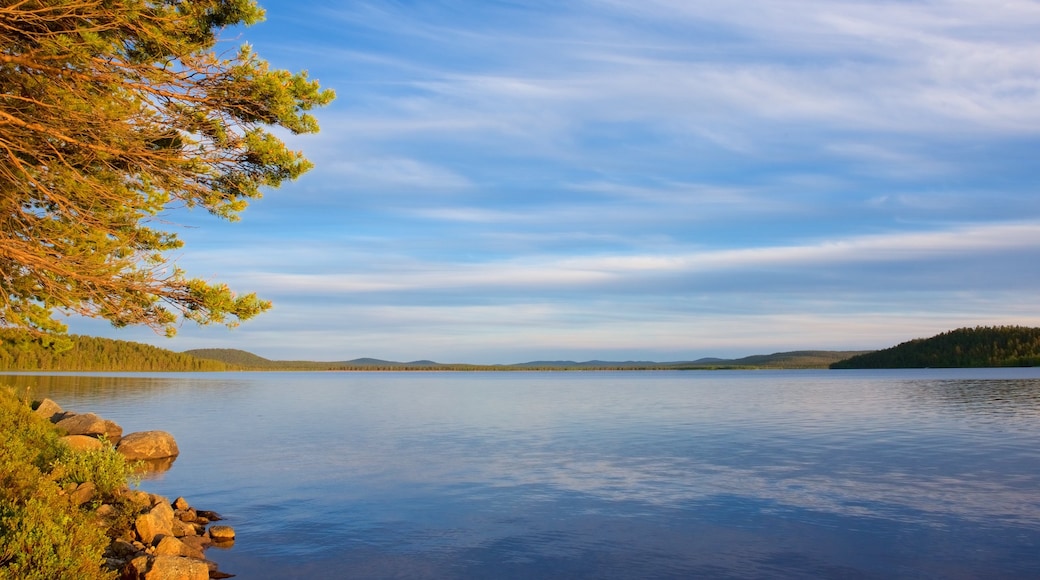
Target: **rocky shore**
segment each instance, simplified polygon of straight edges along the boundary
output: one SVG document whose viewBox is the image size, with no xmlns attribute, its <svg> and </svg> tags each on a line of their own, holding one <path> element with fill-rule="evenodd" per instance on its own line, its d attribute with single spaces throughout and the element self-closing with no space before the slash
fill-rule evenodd
<svg viewBox="0 0 1040 580">
<path fill-rule="evenodd" d="M 222 519 L 217 512 L 195 509 L 181 496 L 172 501 L 162 496 L 124 487 L 110 497 L 101 498 L 92 482 L 68 484 L 64 490 L 79 505 L 93 507 L 99 524 L 107 529 L 111 541 L 105 554 L 105 567 L 119 572 L 121 580 L 206 580 L 210 578 L 228 578 L 234 576 L 219 570 L 216 564 L 205 557 L 205 550 L 210 547 L 231 547 L 236 534 L 230 526 L 212 524 Z M 180 452 L 172 434 L 162 431 L 137 432 L 123 435 L 123 429 L 115 423 L 91 413 L 82 414 L 66 411 L 49 398 L 33 403 L 33 412 L 48 419 L 64 434 L 63 439 L 73 450 L 85 452 L 102 448 L 107 442 L 129 460 L 139 462 L 144 469 L 152 470 L 168 468 Z"/>
</svg>

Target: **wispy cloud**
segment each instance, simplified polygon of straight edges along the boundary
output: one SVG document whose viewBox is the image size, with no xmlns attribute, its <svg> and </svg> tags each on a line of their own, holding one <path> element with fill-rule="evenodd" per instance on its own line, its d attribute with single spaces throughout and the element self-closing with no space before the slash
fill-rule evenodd
<svg viewBox="0 0 1040 580">
<path fill-rule="evenodd" d="M 746 354 L 763 349 L 879 346 L 964 324 L 1036 322 L 1035 292 L 1040 276 L 1029 267 L 1040 258 L 1040 202 L 1035 164 L 1040 150 L 1040 5 L 1030 0 L 938 0 L 927 2 L 780 0 L 710 3 L 677 0 L 541 2 L 360 2 L 321 4 L 265 0 L 270 22 L 240 34 L 279 66 L 302 66 L 340 94 L 334 106 L 318 113 L 322 134 L 286 138 L 318 164 L 313 173 L 254 204 L 240 224 L 229 228 L 191 217 L 181 263 L 193 274 L 220 279 L 275 299 L 275 311 L 227 336 L 186 328 L 178 345 L 224 340 L 271 355 L 292 350 L 332 360 L 341 354 L 502 362 L 565 352 L 580 358 L 684 358 L 690 354 Z"/>
</svg>

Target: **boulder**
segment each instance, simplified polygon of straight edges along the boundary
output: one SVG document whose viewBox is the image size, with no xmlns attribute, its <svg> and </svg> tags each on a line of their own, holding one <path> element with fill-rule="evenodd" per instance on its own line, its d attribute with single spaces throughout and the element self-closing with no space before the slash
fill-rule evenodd
<svg viewBox="0 0 1040 580">
<path fill-rule="evenodd" d="M 141 542 L 147 545 L 151 545 L 160 536 L 173 536 L 173 512 L 168 503 L 160 502 L 148 512 L 137 517 L 135 521 L 135 529 Z"/>
<path fill-rule="evenodd" d="M 209 580 L 209 569 L 207 564 L 203 561 L 180 556 L 167 556 L 161 555 L 155 557 L 147 572 L 144 576 L 145 580 Z"/>
<path fill-rule="evenodd" d="M 227 542 L 235 540 L 235 532 L 232 527 L 223 525 L 214 525 L 209 528 L 209 537 L 215 542 Z"/>
<path fill-rule="evenodd" d="M 141 554 L 133 558 L 132 558 L 128 566 L 125 570 L 123 577 L 143 578 L 149 568 L 151 561 L 150 557 L 145 554 Z"/>
<path fill-rule="evenodd" d="M 160 496 L 153 496 L 156 500 L 148 513 L 154 515 L 162 521 L 165 525 L 173 527 L 172 526 L 174 519 L 174 511 L 168 500 Z"/>
<path fill-rule="evenodd" d="M 56 422 L 56 417 L 63 417 L 64 410 L 55 402 L 49 398 L 45 398 L 40 401 L 34 403 L 33 408 L 33 413 L 38 416 L 41 416 L 53 422 Z"/>
<path fill-rule="evenodd" d="M 100 450 L 103 446 L 101 441 L 97 438 L 85 435 L 68 435 L 60 438 L 61 440 L 67 444 L 73 451 L 89 451 Z"/>
<path fill-rule="evenodd" d="M 196 535 L 194 536 L 186 536 L 180 539 L 182 543 L 196 550 L 203 551 L 212 543 L 208 537 L 200 535 Z"/>
<path fill-rule="evenodd" d="M 58 428 L 63 430 L 69 435 L 84 435 L 97 437 L 104 436 L 110 441 L 114 442 L 119 440 L 123 432 L 122 427 L 109 420 L 103 419 L 92 413 L 85 413 L 61 419 L 55 424 Z"/>
<path fill-rule="evenodd" d="M 169 536 L 164 536 L 155 547 L 154 554 L 157 556 L 183 556 L 201 560 L 205 559 L 203 552 L 195 547 L 186 544 L 177 538 Z"/>
<path fill-rule="evenodd" d="M 186 536 L 193 536 L 198 533 L 194 523 L 189 522 L 185 522 L 175 518 L 172 523 L 172 527 L 173 535 L 178 538 L 182 538 Z"/>
<path fill-rule="evenodd" d="M 130 460 L 151 460 L 179 456 L 179 449 L 172 435 L 164 431 L 146 431 L 128 434 L 120 440 L 116 449 Z"/>
</svg>

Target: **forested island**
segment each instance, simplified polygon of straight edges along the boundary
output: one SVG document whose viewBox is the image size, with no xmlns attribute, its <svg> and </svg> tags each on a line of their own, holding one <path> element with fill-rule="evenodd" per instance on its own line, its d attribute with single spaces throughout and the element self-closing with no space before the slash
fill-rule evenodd
<svg viewBox="0 0 1040 580">
<path fill-rule="evenodd" d="M 963 328 L 942 333 L 927 339 L 915 339 L 884 350 L 861 354 L 830 364 L 831 369 L 930 368 L 1024 367 L 1040 365 L 1040 328 L 1033 328 L 1017 326 Z"/>
</svg>

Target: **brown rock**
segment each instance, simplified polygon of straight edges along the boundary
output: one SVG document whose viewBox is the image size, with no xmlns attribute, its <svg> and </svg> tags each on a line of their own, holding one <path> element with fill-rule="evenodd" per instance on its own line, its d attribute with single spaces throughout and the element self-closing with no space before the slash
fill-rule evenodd
<svg viewBox="0 0 1040 580">
<path fill-rule="evenodd" d="M 53 422 L 56 422 L 56 417 L 63 418 L 64 411 L 59 405 L 49 398 L 45 398 L 40 401 L 33 404 L 34 409 L 32 412 L 38 416 L 41 416 Z"/>
<path fill-rule="evenodd" d="M 183 556 L 203 560 L 204 556 L 202 551 L 195 548 L 184 543 L 180 540 L 171 536 L 164 536 L 155 547 L 154 555 L 159 556 Z"/>
<path fill-rule="evenodd" d="M 109 544 L 109 551 L 118 558 L 127 558 L 135 555 L 138 550 L 130 543 L 123 540 L 118 540 L 118 539 Z"/>
<path fill-rule="evenodd" d="M 145 431 L 132 433 L 122 438 L 117 446 L 117 450 L 129 459 L 134 460 L 148 460 L 179 456 L 179 450 L 172 435 L 163 431 Z"/>
<path fill-rule="evenodd" d="M 172 524 L 174 517 L 174 511 L 172 507 L 166 499 L 160 496 L 153 496 L 154 500 L 155 500 L 149 513 L 155 514 L 165 522 Z"/>
<path fill-rule="evenodd" d="M 101 505 L 95 510 L 95 514 L 99 517 L 104 518 L 112 518 L 118 515 L 119 511 L 114 505 L 105 503 Z"/>
<path fill-rule="evenodd" d="M 196 512 L 198 517 L 202 518 L 206 518 L 207 522 L 212 521 L 219 521 L 223 519 L 221 515 L 216 512 L 207 510 L 197 510 Z"/>
<path fill-rule="evenodd" d="M 215 542 L 222 542 L 233 541 L 235 538 L 235 532 L 232 527 L 224 525 L 215 525 L 209 528 L 209 537 Z"/>
<path fill-rule="evenodd" d="M 186 536 L 193 536 L 197 534 L 197 530 L 194 523 L 181 521 L 180 519 L 174 519 L 172 527 L 173 535 L 178 538 L 182 538 Z"/>
<path fill-rule="evenodd" d="M 95 437 L 84 435 L 67 435 L 60 438 L 71 449 L 75 451 L 89 451 L 100 450 L 103 445 L 101 441 Z"/>
<path fill-rule="evenodd" d="M 148 572 L 144 576 L 145 580 L 209 580 L 209 570 L 204 561 L 178 556 L 167 556 L 161 555 L 155 557 Z"/>
<path fill-rule="evenodd" d="M 148 571 L 151 563 L 151 558 L 148 556 L 143 554 L 133 558 L 130 562 L 129 568 L 136 572 L 138 578 L 143 578 L 145 573 Z"/>
<path fill-rule="evenodd" d="M 92 482 L 84 482 L 77 487 L 70 495 L 73 502 L 77 505 L 83 505 L 91 501 L 95 497 L 97 490 L 96 485 Z"/>
<path fill-rule="evenodd" d="M 186 510 L 190 509 L 190 505 L 184 497 L 178 497 L 173 503 L 172 505 L 175 509 L 180 510 Z"/>
<path fill-rule="evenodd" d="M 187 536 L 180 538 L 181 542 L 188 546 L 201 552 L 212 543 L 208 537 L 200 535 L 194 536 Z"/>
<path fill-rule="evenodd" d="M 138 516 L 135 521 L 135 529 L 141 542 L 146 545 L 150 545 L 156 540 L 158 536 L 173 536 L 172 524 L 172 520 L 164 519 L 161 514 L 149 512 Z"/>
<path fill-rule="evenodd" d="M 119 440 L 123 432 L 122 427 L 109 420 L 103 419 L 92 413 L 86 413 L 62 419 L 56 423 L 57 428 L 64 430 L 68 435 L 85 435 L 98 437 L 104 436 L 110 441 L 114 442 Z"/>
</svg>

